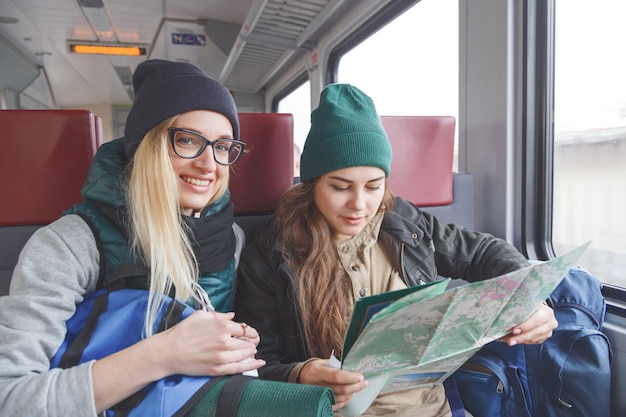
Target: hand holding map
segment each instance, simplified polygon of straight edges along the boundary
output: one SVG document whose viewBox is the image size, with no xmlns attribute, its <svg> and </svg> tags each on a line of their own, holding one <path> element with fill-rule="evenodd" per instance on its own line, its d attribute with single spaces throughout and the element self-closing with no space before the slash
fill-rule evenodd
<svg viewBox="0 0 626 417">
<path fill-rule="evenodd" d="M 442 382 L 484 345 L 509 333 L 513 327 L 527 320 L 541 303 L 548 298 L 570 268 L 574 266 L 589 242 L 557 258 L 490 279 L 445 290 L 449 279 L 417 289 L 401 290 L 399 300 L 392 292 L 358 300 L 344 345 L 342 369 L 361 372 L 368 380 L 373 379 L 377 389 L 367 389 L 354 396 L 349 405 L 339 411 L 346 415 L 359 415 L 371 404 L 380 391 L 407 389 Z M 357 338 L 354 328 L 362 329 Z M 369 315 L 371 309 L 377 312 Z"/>
</svg>

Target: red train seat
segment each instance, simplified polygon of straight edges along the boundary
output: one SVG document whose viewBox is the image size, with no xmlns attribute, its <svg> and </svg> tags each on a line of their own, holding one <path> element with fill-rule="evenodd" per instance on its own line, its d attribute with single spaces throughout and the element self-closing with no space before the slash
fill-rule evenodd
<svg viewBox="0 0 626 417">
<path fill-rule="evenodd" d="M 390 176 L 388 182 L 395 195 L 403 197 L 446 222 L 459 224 L 474 229 L 473 181 L 470 173 L 452 173 L 454 150 L 455 120 L 453 116 L 381 116 L 382 123 L 390 139 L 393 151 L 393 159 Z"/>
<path fill-rule="evenodd" d="M 8 288 L 13 269 L 23 245 L 36 229 L 57 219 L 65 209 L 82 200 L 80 192 L 92 159 L 102 140 L 102 123 L 99 117 L 87 110 L 0 110 L 0 138 L 4 150 L 0 154 L 0 191 L 4 204 L 0 204 L 0 289 L 0 295 L 8 293 Z"/>
<path fill-rule="evenodd" d="M 393 159 L 390 176 L 388 182 L 395 194 L 404 198 L 419 206 L 433 206 L 450 204 L 452 200 L 452 174 L 455 126 L 455 119 L 451 116 L 381 116 L 382 123 L 390 139 L 393 151 Z"/>
<path fill-rule="evenodd" d="M 230 182 L 231 200 L 234 204 L 235 221 L 245 230 L 249 241 L 259 228 L 263 226 L 277 207 L 283 192 L 293 184 L 293 160 L 294 156 L 293 139 L 294 132 L 293 121 L 293 115 L 285 113 L 240 113 L 240 139 L 247 144 L 244 153 L 236 163 L 231 167 Z"/>
</svg>

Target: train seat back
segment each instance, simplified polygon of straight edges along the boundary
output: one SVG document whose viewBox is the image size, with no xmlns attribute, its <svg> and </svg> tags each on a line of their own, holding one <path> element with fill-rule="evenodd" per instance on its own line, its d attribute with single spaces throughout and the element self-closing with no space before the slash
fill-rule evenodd
<svg viewBox="0 0 626 417">
<path fill-rule="evenodd" d="M 294 156 L 293 139 L 294 132 L 293 115 L 284 113 L 240 113 L 240 138 L 247 144 L 244 153 L 236 163 L 231 167 L 230 182 L 231 200 L 234 205 L 235 221 L 245 230 L 248 242 L 252 239 L 254 235 L 269 219 L 275 210 L 284 191 L 292 185 L 294 181 L 293 160 Z"/>
<path fill-rule="evenodd" d="M 3 148 L 0 158 L 0 191 L 4 204 L 0 204 L 0 285 L 0 295 L 7 294 L 12 273 L 22 247 L 36 229 L 59 218 L 64 210 L 83 199 L 80 192 L 92 159 L 102 140 L 102 121 L 97 115 L 85 110 L 0 110 L 0 138 Z"/>
<path fill-rule="evenodd" d="M 381 116 L 382 123 L 390 139 L 393 151 L 393 160 L 388 183 L 395 195 L 402 197 L 447 222 L 460 224 L 469 228 L 474 229 L 473 192 L 473 185 L 471 173 L 453 173 L 455 118 L 451 116 Z"/>
</svg>

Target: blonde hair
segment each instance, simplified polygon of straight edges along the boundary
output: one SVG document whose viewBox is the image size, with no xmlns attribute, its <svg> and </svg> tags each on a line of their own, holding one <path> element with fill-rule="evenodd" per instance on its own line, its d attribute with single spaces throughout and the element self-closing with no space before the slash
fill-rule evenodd
<svg viewBox="0 0 626 417">
<path fill-rule="evenodd" d="M 169 156 L 168 129 L 175 122 L 176 116 L 163 122 L 148 132 L 140 144 L 134 156 L 128 180 L 127 195 L 131 236 L 131 248 L 145 263 L 150 268 L 149 296 L 145 326 L 146 337 L 152 335 L 157 315 L 162 306 L 162 294 L 169 294 L 171 289 L 175 288 L 177 298 L 184 301 L 191 298 L 202 306 L 204 302 L 197 292 L 198 265 L 182 217 L 182 209 L 179 203 L 179 193 L 176 176 Z M 221 197 L 227 189 L 227 178 L 209 204 Z"/>
<path fill-rule="evenodd" d="M 334 242 L 332 229 L 315 204 L 314 195 L 315 185 L 320 177 L 317 178 L 291 187 L 283 196 L 277 212 L 274 227 L 278 229 L 277 239 L 283 248 L 283 256 L 291 269 L 296 281 L 296 296 L 304 326 L 308 350 L 315 357 L 328 357 L 334 349 L 336 355 L 341 355 L 344 337 L 354 305 L 351 281 L 343 271 Z M 393 206 L 393 194 L 387 186 L 379 211 L 389 211 Z"/>
</svg>

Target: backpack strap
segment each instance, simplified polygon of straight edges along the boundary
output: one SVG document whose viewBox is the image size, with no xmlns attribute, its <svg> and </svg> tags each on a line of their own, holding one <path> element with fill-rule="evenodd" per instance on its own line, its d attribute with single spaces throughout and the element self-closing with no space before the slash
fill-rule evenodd
<svg viewBox="0 0 626 417">
<path fill-rule="evenodd" d="M 168 329 L 179 322 L 186 306 L 174 299 L 172 299 L 167 308 L 158 327 L 157 333 L 161 332 Z"/>
<path fill-rule="evenodd" d="M 241 398 L 247 384 L 253 377 L 241 375 L 233 375 L 227 381 L 223 388 L 217 403 L 216 413 L 216 417 L 237 417 L 237 415 Z"/>
<path fill-rule="evenodd" d="M 113 412 L 113 417 L 127 417 L 133 409 L 135 407 L 141 403 L 147 394 L 145 390 L 141 390 L 123 400 L 109 409 Z"/>
<path fill-rule="evenodd" d="M 80 211 L 74 213 L 83 219 L 83 220 L 88 226 L 92 233 L 94 237 L 99 254 L 99 272 L 97 284 L 96 289 L 102 288 L 104 284 L 106 277 L 106 260 L 104 248 L 102 241 L 97 230 L 95 226 L 89 217 L 84 213 Z"/>
<path fill-rule="evenodd" d="M 443 385 L 445 389 L 446 396 L 452 413 L 451 416 L 454 417 L 465 417 L 466 414 L 464 408 L 460 393 L 453 377 L 449 377 L 443 381 Z"/>
<path fill-rule="evenodd" d="M 193 410 L 201 400 L 218 382 L 226 380 L 222 387 L 217 399 L 217 404 L 215 404 L 215 417 L 237 417 L 242 396 L 248 383 L 254 378 L 249 376 L 239 375 L 233 375 L 231 376 L 223 376 L 213 377 L 200 388 L 194 394 L 172 417 L 181 417 L 185 416 Z"/>
<path fill-rule="evenodd" d="M 207 394 L 217 383 L 225 378 L 223 375 L 218 377 L 213 377 L 209 380 L 199 389 L 189 399 L 172 417 L 181 417 L 185 416 L 196 406 L 203 396 Z"/>
<path fill-rule="evenodd" d="M 94 298 L 93 306 L 84 325 L 73 342 L 68 346 L 59 363 L 58 368 L 65 369 L 78 365 L 83 355 L 84 350 L 88 344 L 97 325 L 100 317 L 106 310 L 108 305 L 108 291 L 106 291 Z"/>
</svg>

